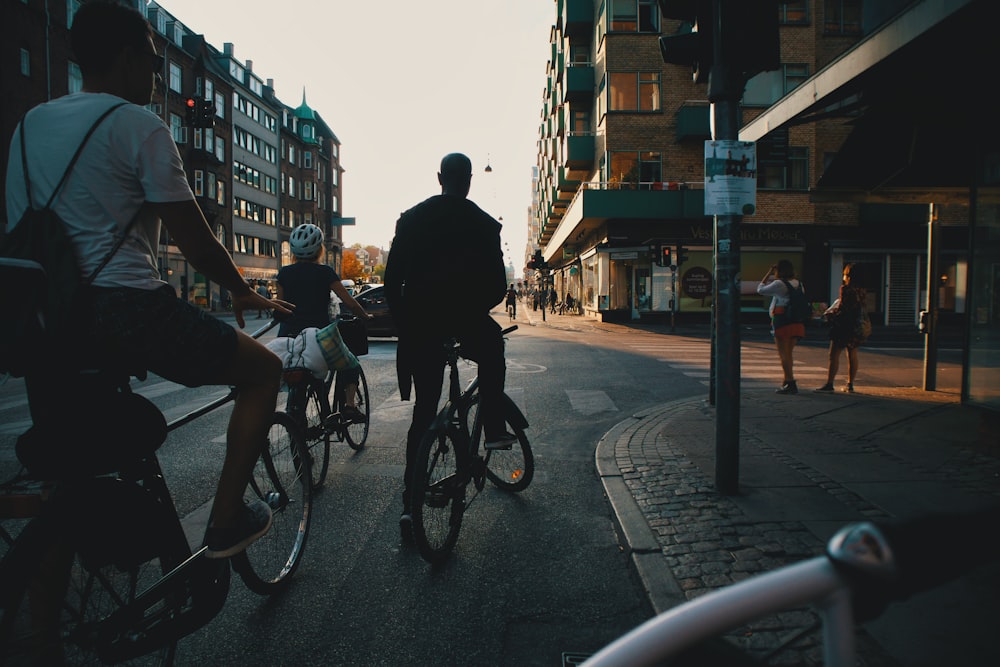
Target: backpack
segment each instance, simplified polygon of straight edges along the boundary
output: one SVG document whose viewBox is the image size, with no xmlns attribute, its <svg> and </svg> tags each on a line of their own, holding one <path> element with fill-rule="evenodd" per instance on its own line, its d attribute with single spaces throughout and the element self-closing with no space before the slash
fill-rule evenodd
<svg viewBox="0 0 1000 667">
<path fill-rule="evenodd" d="M 783 280 L 789 293 L 789 303 L 785 311 L 785 316 L 788 322 L 793 323 L 806 323 L 811 319 L 812 313 L 812 307 L 806 298 L 800 282 L 799 287 L 793 287 L 787 280 Z"/>
<path fill-rule="evenodd" d="M 29 371 L 60 352 L 72 354 L 64 343 L 55 343 L 56 336 L 65 330 L 71 318 L 79 313 L 80 296 L 119 248 L 136 217 L 130 222 L 112 248 L 86 280 L 81 280 L 74 247 L 63 222 L 52 208 L 54 202 L 88 140 L 98 126 L 111 112 L 128 103 L 122 102 L 111 107 L 100 116 L 88 131 L 44 207 L 40 209 L 33 208 L 25 144 L 24 128 L 26 117 L 20 123 L 21 157 L 29 205 L 18 224 L 0 240 L 0 281 L 3 285 L 0 307 L 4 313 L 5 325 L 0 328 L 0 374 L 7 373 L 15 377 L 22 377 Z"/>
</svg>

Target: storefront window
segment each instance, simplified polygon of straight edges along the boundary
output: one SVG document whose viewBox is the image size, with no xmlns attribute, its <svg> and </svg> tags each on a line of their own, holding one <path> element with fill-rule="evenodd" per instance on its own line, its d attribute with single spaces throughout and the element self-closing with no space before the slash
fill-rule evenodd
<svg viewBox="0 0 1000 667">
<path fill-rule="evenodd" d="M 973 236 L 971 288 L 970 293 L 968 392 L 968 401 L 995 410 L 1000 410 L 1000 364 L 996 363 L 1000 355 L 1000 205 L 979 203 L 975 212 L 972 232 Z"/>
</svg>

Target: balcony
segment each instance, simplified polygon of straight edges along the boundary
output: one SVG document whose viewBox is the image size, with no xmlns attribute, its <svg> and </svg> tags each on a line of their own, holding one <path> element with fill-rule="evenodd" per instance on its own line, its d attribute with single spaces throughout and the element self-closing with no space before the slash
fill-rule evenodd
<svg viewBox="0 0 1000 667">
<path fill-rule="evenodd" d="M 567 142 L 566 161 L 564 166 L 571 171 L 589 171 L 594 166 L 595 152 L 595 136 L 591 133 L 573 133 L 572 131 L 566 139 Z"/>
<path fill-rule="evenodd" d="M 566 81 L 564 85 L 564 101 L 570 103 L 589 102 L 594 98 L 595 82 L 595 71 L 593 66 L 588 64 L 569 65 L 566 71 Z"/>
<path fill-rule="evenodd" d="M 594 28 L 594 9 L 592 0 L 559 0 L 558 10 L 562 25 L 563 33 L 570 38 L 577 37 L 590 38 Z"/>
<path fill-rule="evenodd" d="M 676 139 L 679 141 L 690 138 L 697 139 L 711 139 L 710 108 L 709 103 L 685 102 L 678 109 L 676 116 Z"/>
</svg>

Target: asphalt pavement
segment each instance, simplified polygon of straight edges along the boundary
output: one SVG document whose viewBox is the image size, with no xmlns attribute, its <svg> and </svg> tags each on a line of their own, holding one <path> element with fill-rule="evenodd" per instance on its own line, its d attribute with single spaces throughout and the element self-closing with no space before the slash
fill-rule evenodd
<svg viewBox="0 0 1000 667">
<path fill-rule="evenodd" d="M 657 614 L 726 584 L 822 553 L 826 542 L 842 525 L 856 521 L 905 518 L 937 512 L 960 511 L 1000 502 L 1000 415 L 962 405 L 956 391 L 928 392 L 916 387 L 858 385 L 854 394 L 841 391 L 841 379 L 835 393 L 817 393 L 803 387 L 798 395 L 776 395 L 770 387 L 742 390 L 739 411 L 739 489 L 735 495 L 720 495 L 715 485 L 716 409 L 702 396 L 653 407 L 628 417 L 607 433 L 596 446 L 596 465 L 614 513 L 622 542 Z M 994 622 L 1000 611 L 1000 564 L 995 564 L 892 607 L 867 626 L 859 638 L 859 651 L 866 665 L 1000 665 Z M 739 632 L 740 642 L 766 648 L 811 620 L 810 614 L 790 614 Z M 545 314 L 526 308 L 518 311 L 518 321 L 533 326 L 607 330 L 630 325 L 603 323 L 577 315 Z M 803 664 L 812 664 L 816 648 L 808 642 L 795 650 Z M 669 326 L 641 327 L 669 334 Z"/>
</svg>

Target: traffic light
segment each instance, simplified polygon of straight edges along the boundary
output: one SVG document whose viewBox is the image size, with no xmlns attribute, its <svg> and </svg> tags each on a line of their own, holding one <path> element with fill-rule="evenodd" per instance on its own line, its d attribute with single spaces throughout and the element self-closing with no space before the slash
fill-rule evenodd
<svg viewBox="0 0 1000 667">
<path fill-rule="evenodd" d="M 527 262 L 526 268 L 533 270 L 541 270 L 545 264 L 544 260 L 542 256 L 541 250 L 535 250 L 533 257 Z"/>
<path fill-rule="evenodd" d="M 677 249 L 677 258 L 676 262 L 678 266 L 679 265 L 689 260 L 689 258 L 687 254 L 688 248 L 679 245 Z"/>
<path fill-rule="evenodd" d="M 712 14 L 712 0 L 658 0 L 661 12 L 665 18 L 682 20 L 682 24 L 674 35 L 664 35 L 659 38 L 659 47 L 663 61 L 667 63 L 692 66 L 692 80 L 697 83 L 706 83 L 714 60 Z"/>
<path fill-rule="evenodd" d="M 198 125 L 199 127 L 208 128 L 214 126 L 216 108 L 213 101 L 205 99 L 201 99 L 199 102 Z"/>
<path fill-rule="evenodd" d="M 669 267 L 672 263 L 672 250 L 670 245 L 661 245 L 659 248 L 658 260 L 657 262 L 660 267 Z"/>
<path fill-rule="evenodd" d="M 197 127 L 199 110 L 198 100 L 194 98 L 187 98 L 185 105 L 186 112 L 185 113 L 185 124 L 189 127 Z"/>
<path fill-rule="evenodd" d="M 713 0 L 658 0 L 661 12 L 665 18 L 681 20 L 682 24 L 675 34 L 662 36 L 658 39 L 663 62 L 692 66 L 693 80 L 697 83 L 706 83 L 715 60 L 715 39 L 719 41 L 720 63 L 747 79 L 761 72 L 778 69 L 780 65 L 780 49 L 778 8 L 780 0 L 718 0 L 719 16 L 715 17 Z M 714 25 L 718 17 L 719 26 Z"/>
</svg>

